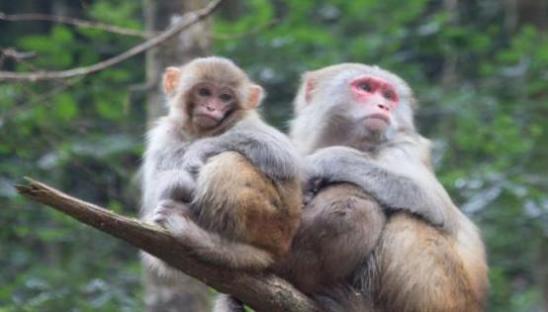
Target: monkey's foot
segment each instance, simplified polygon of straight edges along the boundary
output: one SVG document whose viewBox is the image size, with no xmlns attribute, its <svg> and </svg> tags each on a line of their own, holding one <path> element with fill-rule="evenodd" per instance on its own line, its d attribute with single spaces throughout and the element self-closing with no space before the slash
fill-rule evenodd
<svg viewBox="0 0 548 312">
<path fill-rule="evenodd" d="M 172 200 L 162 200 L 155 209 L 153 213 L 152 222 L 161 226 L 165 228 L 168 220 L 169 219 L 174 216 L 182 217 L 186 217 L 189 213 L 189 209 L 186 204 L 181 202 L 177 202 Z"/>
<path fill-rule="evenodd" d="M 172 234 L 178 237 L 185 239 L 190 235 L 190 236 L 194 233 L 198 233 L 201 231 L 196 231 L 197 228 L 199 228 L 189 217 L 183 214 L 177 213 L 169 215 L 165 221 L 163 226 Z"/>
</svg>

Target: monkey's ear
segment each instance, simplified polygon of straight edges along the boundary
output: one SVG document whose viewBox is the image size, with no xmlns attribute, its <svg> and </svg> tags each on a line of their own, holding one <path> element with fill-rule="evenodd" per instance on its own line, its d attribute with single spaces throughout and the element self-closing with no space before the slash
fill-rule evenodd
<svg viewBox="0 0 548 312">
<path fill-rule="evenodd" d="M 163 89 L 165 94 L 168 95 L 173 95 L 180 81 L 181 75 L 181 69 L 176 67 L 167 67 L 163 75 Z"/>
<path fill-rule="evenodd" d="M 317 86 L 317 81 L 315 77 L 314 72 L 307 72 L 302 75 L 300 87 L 297 95 L 294 102 L 294 107 L 295 113 L 298 113 L 308 105 L 310 101 Z"/>
<path fill-rule="evenodd" d="M 256 108 L 260 105 L 264 96 L 264 91 L 262 87 L 258 85 L 254 84 L 252 84 L 250 88 L 250 92 L 248 98 L 248 108 L 252 108 L 250 109 Z"/>
<path fill-rule="evenodd" d="M 310 101 L 312 97 L 313 92 L 315 91 L 316 85 L 316 80 L 311 77 L 307 77 L 305 81 L 305 85 L 304 89 L 305 95 L 304 93 L 306 103 L 308 104 Z"/>
</svg>

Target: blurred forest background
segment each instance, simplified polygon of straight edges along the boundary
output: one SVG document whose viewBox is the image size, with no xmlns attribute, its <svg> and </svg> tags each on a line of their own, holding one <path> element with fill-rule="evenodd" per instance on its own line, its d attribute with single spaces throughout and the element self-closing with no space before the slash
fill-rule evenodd
<svg viewBox="0 0 548 312">
<path fill-rule="evenodd" d="M 416 119 L 422 133 L 434 141 L 434 159 L 438 177 L 461 208 L 481 227 L 487 246 L 490 266 L 489 311 L 548 311 L 548 0 L 387 0 L 323 1 L 301 0 L 229 0 L 215 14 L 210 28 L 200 36 L 211 39 L 211 53 L 232 58 L 269 92 L 263 111 L 267 120 L 285 131 L 291 112 L 290 104 L 302 72 L 331 64 L 350 61 L 381 65 L 403 76 L 415 90 L 421 106 Z M 135 178 L 139 166 L 147 123 L 147 98 L 141 86 L 146 80 L 144 53 L 96 74 L 55 81 L 31 82 L 0 81 L 0 311 L 143 311 L 141 272 L 137 249 L 48 209 L 18 197 L 13 185 L 27 174 L 72 194 L 127 215 L 135 215 L 140 195 Z M 59 70 L 88 65 L 116 55 L 143 41 L 146 5 L 152 1 L 86 0 L 16 1 L 0 0 L 0 12 L 7 14 L 38 13 L 82 18 L 136 30 L 137 35 L 127 35 L 51 22 L 5 21 L 0 13 L 0 70 L 8 71 Z"/>
</svg>

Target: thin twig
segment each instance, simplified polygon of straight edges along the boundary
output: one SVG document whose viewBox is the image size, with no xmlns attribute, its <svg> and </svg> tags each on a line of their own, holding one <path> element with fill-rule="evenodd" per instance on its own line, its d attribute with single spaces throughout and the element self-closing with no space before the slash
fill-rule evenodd
<svg viewBox="0 0 548 312">
<path fill-rule="evenodd" d="M 0 71 L 0 81 L 29 81 L 33 82 L 43 80 L 63 79 L 83 75 L 88 75 L 105 69 L 122 62 L 149 49 L 159 45 L 186 29 L 206 18 L 215 11 L 223 0 L 215 0 L 204 8 L 187 14 L 178 22 L 156 36 L 143 42 L 124 52 L 111 58 L 89 66 L 80 67 L 61 71 L 43 71 L 24 73 L 18 73 L 6 71 Z"/>
<path fill-rule="evenodd" d="M 28 51 L 19 51 L 12 48 L 3 48 L 5 49 L 0 49 L 0 55 L 1 55 L 7 58 L 10 58 L 16 61 L 16 62 L 22 60 L 30 59 L 36 57 L 36 52 L 32 51 L 26 52 Z"/>
<path fill-rule="evenodd" d="M 152 34 L 139 30 L 131 29 L 104 23 L 63 16 L 59 16 L 36 13 L 24 14 L 6 14 L 0 11 L 0 20 L 17 22 L 20 21 L 45 21 L 75 26 L 79 28 L 87 28 L 96 29 L 112 33 L 130 36 L 134 36 L 144 38 L 148 38 L 152 36 Z"/>
</svg>

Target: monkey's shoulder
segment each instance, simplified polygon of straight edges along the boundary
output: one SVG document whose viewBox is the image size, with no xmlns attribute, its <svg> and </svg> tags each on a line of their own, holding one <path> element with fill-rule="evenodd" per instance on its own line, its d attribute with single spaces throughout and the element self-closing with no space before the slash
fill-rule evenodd
<svg viewBox="0 0 548 312">
<path fill-rule="evenodd" d="M 391 141 L 378 147 L 373 157 L 382 163 L 406 163 L 410 165 L 413 164 L 424 166 L 431 169 L 431 141 L 417 133 L 400 133 Z"/>
<path fill-rule="evenodd" d="M 184 128 L 182 123 L 168 116 L 165 116 L 158 119 L 148 131 L 147 136 L 148 141 L 167 139 L 176 140 L 188 140 L 188 137 L 185 133 Z"/>
<path fill-rule="evenodd" d="M 181 146 L 186 146 L 191 142 L 190 137 L 186 135 L 182 127 L 178 122 L 171 119 L 166 116 L 159 119 L 152 128 L 148 130 L 146 137 L 146 151 L 164 150 L 169 147 L 179 148 Z"/>
</svg>

